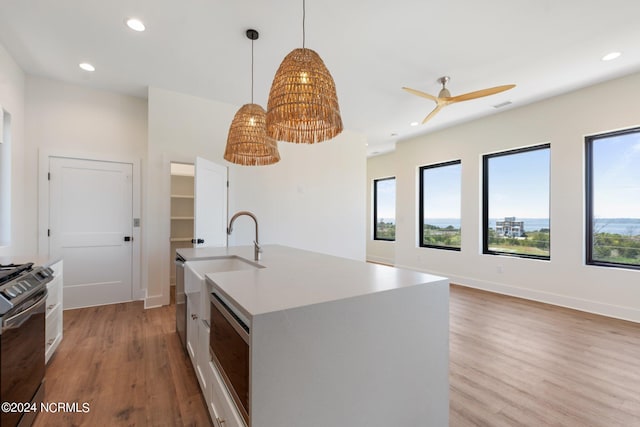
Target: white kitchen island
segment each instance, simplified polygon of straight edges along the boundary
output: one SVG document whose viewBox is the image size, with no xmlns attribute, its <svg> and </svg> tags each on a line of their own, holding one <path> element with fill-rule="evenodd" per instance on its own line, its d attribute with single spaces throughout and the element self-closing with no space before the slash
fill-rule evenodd
<svg viewBox="0 0 640 427">
<path fill-rule="evenodd" d="M 214 291 L 222 296 L 249 321 L 250 333 L 250 427 L 313 427 L 338 426 L 361 427 L 400 427 L 447 426 L 449 407 L 448 358 L 448 279 L 413 271 L 351 260 L 280 246 L 265 246 L 260 263 L 263 268 L 206 274 L 206 285 L 202 293 Z M 242 247 L 179 249 L 178 253 L 189 262 L 198 259 L 237 256 L 253 262 L 253 246 Z M 227 396 L 217 396 L 218 400 L 231 401 Z M 227 391 L 218 384 L 218 393 Z"/>
</svg>

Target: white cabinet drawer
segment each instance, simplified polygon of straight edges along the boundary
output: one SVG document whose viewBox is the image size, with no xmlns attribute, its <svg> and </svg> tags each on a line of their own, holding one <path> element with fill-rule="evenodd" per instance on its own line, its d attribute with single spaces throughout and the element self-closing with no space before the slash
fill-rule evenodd
<svg viewBox="0 0 640 427">
<path fill-rule="evenodd" d="M 62 339 L 62 306 L 58 304 L 57 309 L 47 314 L 45 338 L 45 362 L 48 362 L 50 358 Z"/>
<path fill-rule="evenodd" d="M 211 361 L 206 365 L 211 379 L 211 394 L 208 400 L 213 419 L 221 425 L 225 427 L 246 427 L 244 421 L 237 410 L 233 401 L 213 362 Z"/>
<path fill-rule="evenodd" d="M 47 285 L 46 315 L 45 320 L 46 324 L 45 335 L 45 362 L 48 362 L 62 340 L 63 334 L 63 312 L 62 308 L 63 302 L 63 261 L 60 261 L 50 266 L 54 272 L 53 275 L 54 277 Z"/>
<path fill-rule="evenodd" d="M 198 331 L 198 346 L 197 357 L 196 372 L 204 397 L 209 394 L 211 380 L 211 376 L 207 366 L 210 359 L 209 354 L 209 334 L 210 330 L 207 322 L 200 319 Z"/>
<path fill-rule="evenodd" d="M 61 277 L 57 277 L 52 281 L 47 284 L 47 288 L 48 292 L 46 303 L 46 315 L 48 316 L 61 305 L 62 301 L 62 294 Z"/>
</svg>

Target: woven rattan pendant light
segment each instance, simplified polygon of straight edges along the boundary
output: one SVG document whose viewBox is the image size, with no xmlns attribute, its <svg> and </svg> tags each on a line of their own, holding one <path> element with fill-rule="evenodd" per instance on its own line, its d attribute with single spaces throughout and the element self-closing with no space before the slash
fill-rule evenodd
<svg viewBox="0 0 640 427">
<path fill-rule="evenodd" d="M 330 139 L 342 132 L 343 126 L 334 81 L 329 71 L 318 54 L 313 50 L 305 48 L 305 1 L 303 0 L 303 47 L 295 49 L 285 57 L 275 75 L 270 91 L 267 108 L 267 134 L 277 140 L 298 143 L 316 143 Z"/>
<path fill-rule="evenodd" d="M 253 41 L 259 38 L 257 30 L 250 29 L 245 33 L 252 42 L 251 83 L 251 103 L 243 105 L 236 113 L 230 125 L 224 159 L 237 164 L 251 166 L 259 166 L 277 163 L 280 159 L 276 140 L 268 136 L 266 130 L 266 111 L 259 105 L 253 103 Z"/>
</svg>

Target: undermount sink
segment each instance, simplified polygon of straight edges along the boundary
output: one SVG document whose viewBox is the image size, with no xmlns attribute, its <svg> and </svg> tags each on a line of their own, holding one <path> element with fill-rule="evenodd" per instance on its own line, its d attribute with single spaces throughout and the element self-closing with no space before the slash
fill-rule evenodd
<svg viewBox="0 0 640 427">
<path fill-rule="evenodd" d="M 245 270 L 252 270 L 264 267 L 256 263 L 237 256 L 229 256 L 225 257 L 188 261 L 187 264 L 189 264 L 197 274 L 203 278 L 205 274 L 209 273 Z"/>
<path fill-rule="evenodd" d="M 264 267 L 256 263 L 234 255 L 230 256 L 205 259 L 187 261 L 185 264 L 185 292 L 188 293 L 200 292 L 201 286 L 205 281 L 205 275 L 209 273 L 229 272 L 233 271 L 252 270 L 260 269 Z"/>
</svg>

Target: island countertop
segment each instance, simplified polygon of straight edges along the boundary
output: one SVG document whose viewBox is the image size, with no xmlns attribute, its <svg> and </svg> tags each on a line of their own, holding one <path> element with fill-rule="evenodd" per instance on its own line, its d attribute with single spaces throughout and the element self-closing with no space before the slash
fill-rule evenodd
<svg viewBox="0 0 640 427">
<path fill-rule="evenodd" d="M 339 300 L 430 283 L 448 281 L 446 278 L 410 270 L 359 261 L 278 245 L 264 245 L 262 259 L 256 263 L 264 267 L 251 270 L 220 272 L 206 274 L 206 279 L 248 317 L 310 305 Z M 239 246 L 237 247 L 214 247 L 178 249 L 177 253 L 187 261 L 202 259 L 235 256 L 253 261 L 253 246 Z"/>
</svg>

